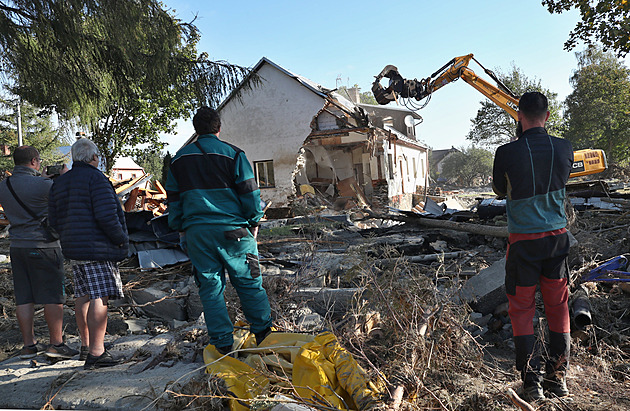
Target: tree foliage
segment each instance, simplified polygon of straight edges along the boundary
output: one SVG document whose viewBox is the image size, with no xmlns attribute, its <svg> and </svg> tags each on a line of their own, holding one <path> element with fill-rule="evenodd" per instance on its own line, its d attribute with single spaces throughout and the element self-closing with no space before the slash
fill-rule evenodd
<svg viewBox="0 0 630 411">
<path fill-rule="evenodd" d="M 21 103 L 21 119 L 23 139 L 23 144 L 32 146 L 39 150 L 43 166 L 54 164 L 61 160 L 61 154 L 57 148 L 64 143 L 63 131 L 56 127 L 48 111 L 38 109 L 27 103 Z M 19 100 L 15 97 L 1 96 L 0 101 L 0 143 L 8 146 L 12 154 L 0 157 L 0 172 L 12 169 L 14 165 L 12 157 L 13 152 L 17 146 L 18 140 L 16 109 Z"/>
<path fill-rule="evenodd" d="M 151 181 L 157 180 L 161 180 L 162 176 L 163 162 L 164 156 L 160 152 L 145 150 L 133 158 L 136 163 L 143 168 L 146 173 L 152 175 Z M 162 181 L 163 184 L 166 181 Z"/>
<path fill-rule="evenodd" d="M 467 136 L 472 143 L 492 148 L 508 142 L 515 136 L 516 128 L 516 123 L 510 115 L 489 99 L 483 100 L 475 118 L 471 120 L 472 127 Z M 557 99 L 557 94 L 543 87 L 540 80 L 527 78 L 520 69 L 513 64 L 510 70 L 506 73 L 496 70 L 495 74 L 515 95 L 519 96 L 526 92 L 538 91 L 548 96 L 550 117 L 546 125 L 547 130 L 553 135 L 562 135 L 562 121 L 561 104 Z"/>
<path fill-rule="evenodd" d="M 482 148 L 471 147 L 467 148 L 461 147 L 459 152 L 455 152 L 446 157 L 443 162 L 442 172 L 439 176 L 448 182 L 466 186 L 486 185 L 492 173 L 493 163 L 493 154 L 489 151 Z"/>
<path fill-rule="evenodd" d="M 222 62 L 210 61 L 205 53 L 198 54 L 196 48 L 200 33 L 193 24 L 180 21 L 157 0 L 0 0 L 0 62 L 3 73 L 14 93 L 34 104 L 57 112 L 66 120 L 77 118 L 104 155 L 109 169 L 115 158 L 140 144 L 149 144 L 149 150 L 160 150 L 163 145 L 157 136 L 161 133 L 173 132 L 175 119 L 188 116 L 198 105 L 214 105 L 246 75 L 247 69 Z"/>
<path fill-rule="evenodd" d="M 615 51 L 618 57 L 624 57 L 630 50 L 630 7 L 630 3 L 626 0 L 543 0 L 542 5 L 546 6 L 549 12 L 558 14 L 573 9 L 579 10 L 582 19 L 570 33 L 569 38 L 564 45 L 565 50 L 572 50 L 576 45 L 578 41 L 583 41 L 590 46 L 595 41 L 599 41 L 604 47 L 604 51 L 609 50 Z"/>
<path fill-rule="evenodd" d="M 582 52 L 576 53 L 578 67 L 569 81 L 574 89 L 565 101 L 566 107 L 567 129 L 564 136 L 574 144 L 574 149 L 593 148 L 600 148 L 605 150 L 608 159 L 612 162 L 628 163 L 630 159 L 630 70 L 610 52 L 605 52 L 599 47 L 590 46 Z"/>
</svg>

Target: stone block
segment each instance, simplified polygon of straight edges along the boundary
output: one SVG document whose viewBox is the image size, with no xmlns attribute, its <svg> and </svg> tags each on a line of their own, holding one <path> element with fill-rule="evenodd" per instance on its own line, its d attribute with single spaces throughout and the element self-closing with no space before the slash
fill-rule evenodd
<svg viewBox="0 0 630 411">
<path fill-rule="evenodd" d="M 150 287 L 143 289 L 135 290 L 131 293 L 131 297 L 135 304 L 144 306 L 138 308 L 148 316 L 163 319 L 169 321 L 176 319 L 182 321 L 187 321 L 187 316 L 183 298 L 167 298 L 171 295 L 157 288 Z"/>
<path fill-rule="evenodd" d="M 485 315 L 494 312 L 495 308 L 501 304 L 507 302 L 507 297 L 504 284 L 505 280 L 505 259 L 502 258 L 489 267 L 481 271 L 475 276 L 470 278 L 462 288 L 461 294 L 461 298 L 466 302 L 476 311 Z"/>
</svg>

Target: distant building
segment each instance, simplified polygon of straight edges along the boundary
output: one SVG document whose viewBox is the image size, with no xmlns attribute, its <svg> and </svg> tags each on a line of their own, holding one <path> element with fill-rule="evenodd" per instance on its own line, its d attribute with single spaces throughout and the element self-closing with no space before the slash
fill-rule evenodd
<svg viewBox="0 0 630 411">
<path fill-rule="evenodd" d="M 441 173 L 442 173 L 443 169 L 444 160 L 453 154 L 461 151 L 452 146 L 450 149 L 436 150 L 432 150 L 431 155 L 431 172 L 435 175 L 438 180 Z"/>
<path fill-rule="evenodd" d="M 116 180 L 123 180 L 134 179 L 143 175 L 146 174 L 144 169 L 134 162 L 131 157 L 120 157 L 116 159 L 116 160 L 111 170 L 111 177 Z"/>
</svg>

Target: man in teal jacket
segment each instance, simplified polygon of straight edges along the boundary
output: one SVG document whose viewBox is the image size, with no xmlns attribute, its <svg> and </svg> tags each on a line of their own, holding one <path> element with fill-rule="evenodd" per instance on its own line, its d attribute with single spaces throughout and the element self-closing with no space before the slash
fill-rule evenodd
<svg viewBox="0 0 630 411">
<path fill-rule="evenodd" d="M 227 273 L 240 298 L 244 314 L 259 344 L 270 332 L 272 323 L 268 298 L 260 274 L 256 237 L 258 232 L 258 222 L 263 215 L 260 203 L 260 191 L 256 183 L 250 163 L 242 150 L 218 139 L 222 122 L 217 112 L 209 107 L 201 107 L 193 117 L 193 124 L 198 137 L 197 141 L 180 149 L 171 161 L 166 187 L 169 207 L 169 227 L 180 232 L 181 246 L 187 251 L 193 265 L 209 336 L 211 342 L 223 355 L 231 352 L 233 341 L 233 325 L 229 317 L 223 296 Z"/>
</svg>

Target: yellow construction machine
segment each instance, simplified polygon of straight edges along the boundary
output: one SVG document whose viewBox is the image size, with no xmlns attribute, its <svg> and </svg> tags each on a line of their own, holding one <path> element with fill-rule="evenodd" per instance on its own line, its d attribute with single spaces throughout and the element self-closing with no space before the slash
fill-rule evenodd
<svg viewBox="0 0 630 411">
<path fill-rule="evenodd" d="M 519 98 L 512 93 L 497 77 L 492 71 L 485 68 L 474 58 L 473 53 L 454 58 L 443 66 L 429 77 L 419 80 L 415 79 L 409 80 L 402 77 L 395 66 L 387 65 L 376 78 L 372 86 L 372 91 L 378 103 L 384 105 L 399 98 L 413 98 L 418 101 L 432 97 L 432 93 L 444 86 L 460 78 L 473 87 L 504 110 L 518 123 L 517 115 Z M 607 169 L 607 162 L 605 153 L 599 149 L 575 150 L 573 168 L 570 177 L 575 177 L 598 173 Z M 468 67 L 470 60 L 474 60 L 497 85 L 491 83 L 476 75 L 474 71 Z M 384 77 L 389 79 L 389 84 L 386 89 L 379 83 Z"/>
</svg>

